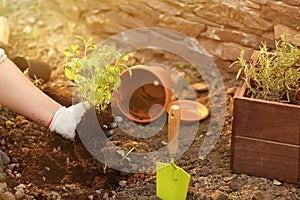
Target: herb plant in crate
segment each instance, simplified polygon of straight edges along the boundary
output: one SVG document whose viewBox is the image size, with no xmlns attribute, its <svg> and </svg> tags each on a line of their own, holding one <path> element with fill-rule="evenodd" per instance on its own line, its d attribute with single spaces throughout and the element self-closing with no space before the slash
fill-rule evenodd
<svg viewBox="0 0 300 200">
<path fill-rule="evenodd" d="M 296 183 L 300 183 L 300 105 L 296 105 L 299 101 L 300 81 L 300 52 L 299 47 L 290 43 L 284 33 L 280 40 L 276 42 L 275 49 L 271 51 L 265 44 L 258 50 L 254 52 L 248 63 L 244 57 L 244 53 L 242 50 L 238 60 L 232 64 L 239 64 L 241 68 L 238 73 L 237 77 L 243 76 L 244 82 L 243 86 L 237 91 L 234 100 L 234 106 L 231 145 L 231 171 L 238 173 L 242 173 Z"/>
</svg>

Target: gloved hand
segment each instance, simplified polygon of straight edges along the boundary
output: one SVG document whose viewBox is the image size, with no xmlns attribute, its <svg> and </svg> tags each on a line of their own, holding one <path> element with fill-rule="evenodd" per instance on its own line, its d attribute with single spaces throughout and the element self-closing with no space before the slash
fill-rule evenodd
<svg viewBox="0 0 300 200">
<path fill-rule="evenodd" d="M 3 180 L 4 178 L 3 169 L 5 164 L 6 166 L 10 161 L 9 157 L 1 150 L 0 151 L 0 180 Z"/>
<path fill-rule="evenodd" d="M 81 102 L 67 108 L 65 107 L 61 107 L 55 114 L 52 119 L 52 120 L 49 125 L 49 129 L 56 132 L 60 134 L 64 137 L 71 140 L 74 140 L 75 134 L 75 130 L 77 126 L 80 122 L 85 112 L 90 108 L 90 104 L 87 102 Z"/>
</svg>

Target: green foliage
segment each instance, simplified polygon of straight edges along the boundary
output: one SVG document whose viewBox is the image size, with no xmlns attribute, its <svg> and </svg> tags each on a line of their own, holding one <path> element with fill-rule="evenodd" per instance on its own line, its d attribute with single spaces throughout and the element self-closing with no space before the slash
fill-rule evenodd
<svg viewBox="0 0 300 200">
<path fill-rule="evenodd" d="M 120 86 L 120 74 L 122 71 L 122 69 L 128 68 L 125 62 L 129 60 L 127 55 L 123 56 L 120 52 L 117 51 L 115 47 L 111 46 L 98 46 L 93 44 L 93 39 L 91 36 L 87 41 L 82 38 L 78 36 L 75 36 L 83 41 L 85 49 L 81 50 L 78 45 L 72 44 L 69 51 L 65 51 L 62 53 L 66 56 L 66 60 L 64 65 L 65 75 L 68 79 L 72 80 L 76 83 L 78 91 L 84 101 L 88 101 L 92 105 L 100 112 L 105 110 L 107 106 L 111 101 L 112 97 L 112 91 L 116 89 Z"/>
<path fill-rule="evenodd" d="M 123 150 L 119 149 L 121 150 L 117 150 L 117 152 L 122 158 L 120 161 L 120 163 L 121 165 L 124 160 L 125 159 L 130 162 L 131 162 L 131 158 L 129 156 L 136 148 L 137 142 L 132 142 L 132 147 L 127 153 Z"/>
<path fill-rule="evenodd" d="M 289 102 L 300 90 L 300 49 L 296 46 L 290 43 L 287 39 L 286 34 L 283 34 L 278 42 L 276 40 L 276 48 L 272 51 L 269 50 L 266 44 L 262 45 L 259 50 L 254 52 L 249 62 L 247 62 L 244 56 L 244 50 L 241 50 L 238 60 L 231 65 L 238 64 L 240 68 L 237 74 L 238 79 L 243 73 L 243 78 L 247 85 L 248 91 L 248 95 L 251 95 L 256 98 L 280 102 Z"/>
<path fill-rule="evenodd" d="M 31 80 L 36 87 L 40 88 L 44 82 L 43 79 L 39 79 L 35 74 L 33 80 L 29 75 L 29 68 L 28 68 L 26 69 L 25 69 L 23 73 L 27 78 Z"/>
<path fill-rule="evenodd" d="M 178 67 L 179 69 L 183 69 L 184 67 L 184 63 L 183 65 L 182 63 L 178 65 Z"/>
<path fill-rule="evenodd" d="M 235 192 L 231 192 L 228 196 L 228 198 L 234 200 L 238 199 L 239 193 L 238 191 L 233 191 Z"/>
</svg>

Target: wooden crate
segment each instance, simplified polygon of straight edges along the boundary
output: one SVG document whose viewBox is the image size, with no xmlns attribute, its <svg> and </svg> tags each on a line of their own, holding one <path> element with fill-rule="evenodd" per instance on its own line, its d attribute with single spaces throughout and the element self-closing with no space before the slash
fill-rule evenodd
<svg viewBox="0 0 300 200">
<path fill-rule="evenodd" d="M 246 85 L 245 85 L 237 91 L 234 100 L 234 106 L 231 145 L 231 171 L 235 173 L 240 173 L 295 183 L 300 183 L 300 110 L 300 106 L 290 104 L 267 101 L 245 97 Z"/>
</svg>

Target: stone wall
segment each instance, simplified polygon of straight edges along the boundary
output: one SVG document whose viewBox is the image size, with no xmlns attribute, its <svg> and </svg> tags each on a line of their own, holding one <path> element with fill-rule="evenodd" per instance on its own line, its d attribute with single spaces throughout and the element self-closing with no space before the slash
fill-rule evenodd
<svg viewBox="0 0 300 200">
<path fill-rule="evenodd" d="M 249 57 L 253 49 L 257 49 L 262 42 L 266 42 L 270 47 L 274 47 L 274 39 L 284 30 L 294 33 L 300 25 L 300 0 L 192 0 L 115 0 L 111 1 L 91 0 L 86 0 L 85 3 L 81 3 L 80 7 L 81 11 L 81 16 L 87 23 L 92 33 L 105 35 L 106 37 L 126 30 L 141 27 L 150 27 L 154 26 L 172 29 L 183 33 L 191 37 L 196 38 L 199 42 L 208 52 L 214 56 L 218 66 L 223 67 L 228 66 L 239 54 L 241 48 L 246 49 L 246 55 Z"/>
</svg>

